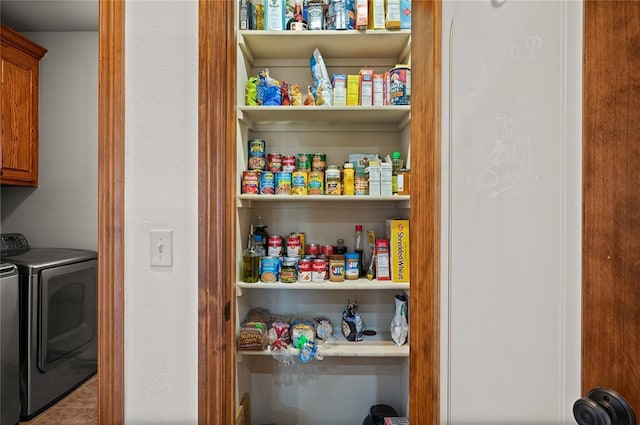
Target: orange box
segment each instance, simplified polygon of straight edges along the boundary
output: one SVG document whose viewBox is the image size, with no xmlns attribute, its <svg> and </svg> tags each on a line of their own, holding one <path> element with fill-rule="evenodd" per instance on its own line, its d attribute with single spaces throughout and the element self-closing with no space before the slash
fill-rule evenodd
<svg viewBox="0 0 640 425">
<path fill-rule="evenodd" d="M 409 226 L 409 220 L 403 219 L 386 219 L 387 234 L 389 235 L 390 246 L 391 280 L 398 282 L 410 282 L 410 249 Z"/>
</svg>

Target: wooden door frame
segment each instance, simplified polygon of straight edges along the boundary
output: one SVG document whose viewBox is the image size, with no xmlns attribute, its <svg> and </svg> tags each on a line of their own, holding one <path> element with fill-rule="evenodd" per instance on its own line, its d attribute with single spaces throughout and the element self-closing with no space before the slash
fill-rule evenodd
<svg viewBox="0 0 640 425">
<path fill-rule="evenodd" d="M 198 303 L 199 307 L 198 352 L 198 424 L 232 424 L 235 410 L 235 319 L 235 294 L 232 281 L 236 267 L 233 256 L 227 254 L 234 251 L 235 213 L 235 149 L 236 131 L 235 116 L 237 88 L 235 84 L 236 62 L 234 16 L 234 1 L 199 0 L 199 102 Z M 411 231 L 416 237 L 411 239 L 412 260 L 411 265 L 412 281 L 419 283 L 412 286 L 410 301 L 410 325 L 413 329 L 410 349 L 409 408 L 412 423 L 439 424 L 440 336 L 440 169 L 441 147 L 440 139 L 441 79 L 441 0 L 413 1 L 412 44 L 412 67 L 421 71 L 413 73 L 412 119 L 411 124 L 412 143 L 412 160 Z"/>
<path fill-rule="evenodd" d="M 124 0 L 99 0 L 99 9 L 98 142 L 98 355 L 98 425 L 124 425 L 124 147 L 125 135 L 124 122 L 125 112 L 124 81 Z"/>
</svg>

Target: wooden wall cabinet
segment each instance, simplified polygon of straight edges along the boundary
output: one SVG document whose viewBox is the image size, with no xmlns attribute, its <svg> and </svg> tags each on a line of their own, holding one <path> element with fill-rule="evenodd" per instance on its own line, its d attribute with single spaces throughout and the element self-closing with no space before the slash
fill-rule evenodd
<svg viewBox="0 0 640 425">
<path fill-rule="evenodd" d="M 2 24 L 0 31 L 1 39 L 1 130 L 0 183 L 4 185 L 30 186 L 38 187 L 38 108 L 39 86 L 39 60 L 46 54 L 46 49 L 34 43 Z"/>
</svg>

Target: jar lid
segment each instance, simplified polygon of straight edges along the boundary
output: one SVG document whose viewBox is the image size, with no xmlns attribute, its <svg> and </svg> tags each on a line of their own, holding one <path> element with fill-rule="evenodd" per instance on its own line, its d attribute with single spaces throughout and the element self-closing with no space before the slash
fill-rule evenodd
<svg viewBox="0 0 640 425">
<path fill-rule="evenodd" d="M 344 260 L 344 255 L 340 254 L 332 254 L 334 255 L 330 255 L 329 258 L 331 260 Z"/>
<path fill-rule="evenodd" d="M 344 163 L 343 167 L 346 169 L 353 169 L 354 167 L 352 163 L 348 162 Z"/>
<path fill-rule="evenodd" d="M 354 252 L 346 252 L 344 256 L 349 259 L 357 259 L 359 258 L 359 254 Z"/>
</svg>

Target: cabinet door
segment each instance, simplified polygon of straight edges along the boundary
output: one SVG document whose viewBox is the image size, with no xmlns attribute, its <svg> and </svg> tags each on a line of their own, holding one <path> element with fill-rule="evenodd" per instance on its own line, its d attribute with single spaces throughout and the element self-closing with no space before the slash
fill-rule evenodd
<svg viewBox="0 0 640 425">
<path fill-rule="evenodd" d="M 5 42 L 5 30 L 3 27 L 2 58 L 2 80 L 1 84 L 2 102 L 2 115 L 1 119 L 2 127 L 1 180 L 2 184 L 29 186 L 37 186 L 38 182 L 38 63 L 39 59 Z"/>
</svg>

